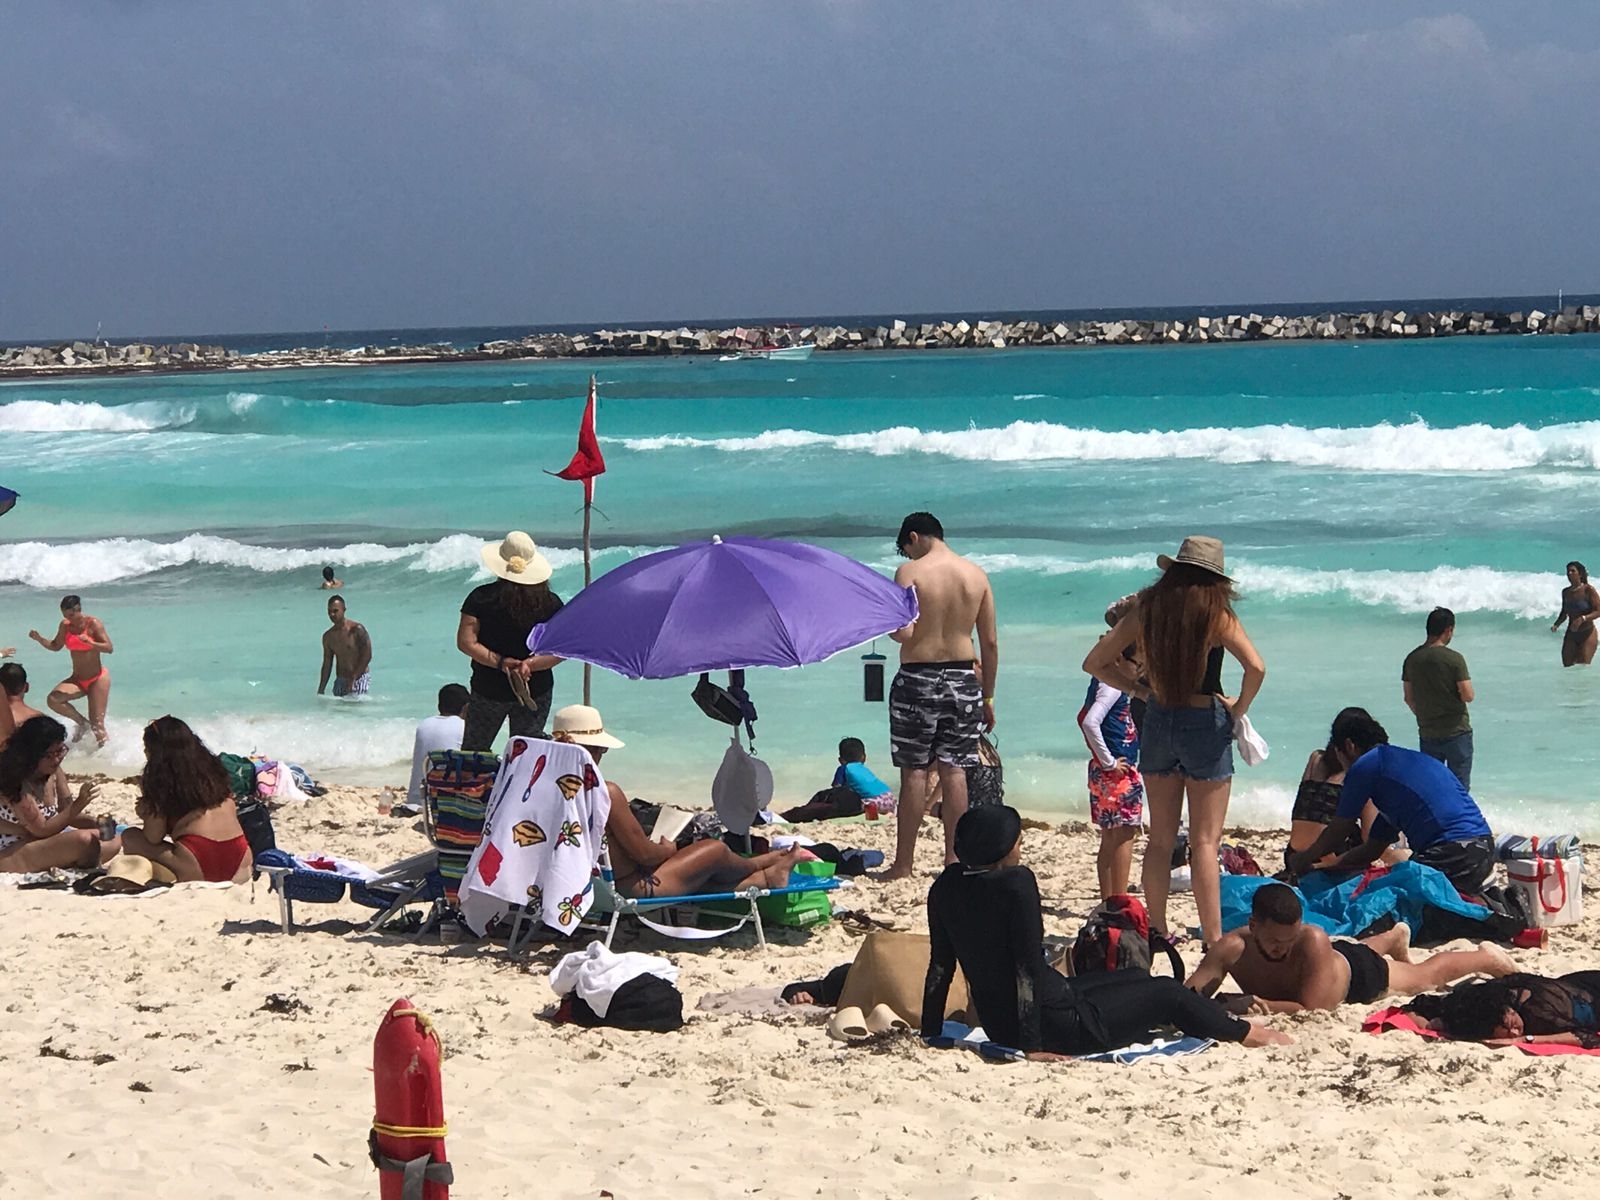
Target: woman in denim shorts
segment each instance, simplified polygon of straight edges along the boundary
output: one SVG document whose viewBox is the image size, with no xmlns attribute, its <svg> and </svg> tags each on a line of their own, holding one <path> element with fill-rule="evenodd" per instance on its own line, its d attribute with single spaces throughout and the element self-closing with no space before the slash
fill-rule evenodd
<svg viewBox="0 0 1600 1200">
<path fill-rule="evenodd" d="M 1247 712 L 1265 678 L 1265 666 L 1233 610 L 1235 591 L 1224 569 L 1223 543 L 1213 537 L 1186 537 L 1176 557 L 1158 556 L 1162 576 L 1139 595 L 1137 604 L 1085 659 L 1084 669 L 1109 685 L 1148 702 L 1141 731 L 1141 758 L 1150 822 L 1141 875 L 1152 928 L 1165 932 L 1172 852 L 1187 797 L 1193 890 L 1206 944 L 1222 936 L 1218 855 L 1231 789 L 1234 723 Z M 1238 696 L 1224 695 L 1220 677 L 1224 650 L 1244 668 Z M 1135 678 L 1121 652 L 1136 644 L 1147 684 Z"/>
</svg>

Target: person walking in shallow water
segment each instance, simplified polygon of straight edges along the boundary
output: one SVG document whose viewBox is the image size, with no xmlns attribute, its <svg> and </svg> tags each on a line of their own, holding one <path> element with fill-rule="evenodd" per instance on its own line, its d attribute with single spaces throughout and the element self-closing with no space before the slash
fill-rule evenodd
<svg viewBox="0 0 1600 1200">
<path fill-rule="evenodd" d="M 80 596 L 68 595 L 61 600 L 61 622 L 53 638 L 46 639 L 34 629 L 29 631 L 29 637 L 52 653 L 65 648 L 70 652 L 72 666 L 71 675 L 55 686 L 47 698 L 49 709 L 73 722 L 72 742 L 77 742 L 85 732 L 92 730 L 99 746 L 104 746 L 108 738 L 105 720 L 111 682 L 110 672 L 103 664 L 101 656 L 113 652 L 113 645 L 101 619 L 82 613 Z M 88 713 L 87 719 L 76 710 L 73 701 L 86 698 Z"/>
<path fill-rule="evenodd" d="M 1567 587 L 1562 592 L 1560 613 L 1551 627 L 1553 633 L 1564 623 L 1568 624 L 1561 649 L 1562 667 L 1592 664 L 1600 637 L 1595 625 L 1596 616 L 1600 616 L 1600 592 L 1590 583 L 1586 567 L 1581 562 L 1571 561 L 1566 566 Z"/>
<path fill-rule="evenodd" d="M 370 689 L 370 667 L 372 659 L 372 645 L 368 633 L 360 623 L 347 618 L 344 598 L 336 595 L 329 598 L 327 606 L 330 627 L 322 636 L 323 657 L 318 689 L 319 696 L 326 692 L 330 674 L 334 675 L 333 696 L 340 698 L 365 697 Z"/>
<path fill-rule="evenodd" d="M 1425 624 L 1426 641 L 1407 655 L 1402 668 L 1403 698 L 1417 719 L 1420 752 L 1444 762 L 1469 791 L 1473 759 L 1473 736 L 1468 707 L 1475 699 L 1475 691 L 1464 656 L 1450 647 L 1455 630 L 1454 612 L 1439 606 L 1431 611 Z"/>
</svg>

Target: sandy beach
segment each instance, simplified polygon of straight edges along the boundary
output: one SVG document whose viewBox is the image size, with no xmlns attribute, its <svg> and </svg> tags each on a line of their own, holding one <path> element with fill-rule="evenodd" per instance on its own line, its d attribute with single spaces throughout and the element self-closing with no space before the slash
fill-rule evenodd
<svg viewBox="0 0 1600 1200">
<path fill-rule="evenodd" d="M 182 1198 L 257 1195 L 374 1196 L 378 1183 L 364 1153 L 372 1113 L 371 1042 L 382 1012 L 403 995 L 431 1014 L 444 1040 L 448 1144 L 460 1197 L 738 1196 L 769 1195 L 1168 1197 L 1572 1196 L 1589 1183 L 1599 1155 L 1586 1144 L 1599 1110 L 1600 1062 L 1359 1032 L 1366 1008 L 1274 1020 L 1297 1044 L 1254 1052 L 1226 1045 L 1192 1058 L 1122 1067 L 1089 1063 L 991 1065 L 962 1052 L 926 1050 L 911 1034 L 853 1048 L 829 1041 L 818 1016 L 714 1017 L 695 1011 L 702 994 L 813 977 L 852 958 L 859 940 L 835 922 L 808 935 L 780 934 L 765 954 L 743 933 L 721 947 L 683 952 L 650 935 L 623 934 L 617 947 L 663 953 L 678 965 L 689 1023 L 676 1035 L 583 1030 L 542 1020 L 555 1001 L 545 976 L 560 950 L 513 963 L 498 946 L 350 934 L 367 911 L 352 905 L 299 907 L 296 935 L 278 932 L 276 899 L 261 885 L 106 898 L 0 886 L 0 965 L 10 982 L 0 1049 L 14 1096 L 0 1130 L 0 1177 L 9 1195 L 74 1197 L 142 1190 Z M 344 787 L 274 815 L 281 845 L 384 863 L 425 848 L 413 821 L 377 815 L 375 791 Z M 1071 934 L 1093 904 L 1093 835 L 1079 825 L 1026 832 L 1023 856 L 1040 877 L 1047 933 Z M 923 898 L 937 863 L 936 823 L 925 824 L 917 878 L 892 885 L 863 882 L 839 904 L 924 930 Z M 1553 933 L 1547 952 L 1514 951 L 1520 966 L 1550 974 L 1593 965 L 1600 917 Z M 850 843 L 890 850 L 891 824 L 845 826 Z M 1254 832 L 1241 838 L 1266 863 L 1278 837 Z M 112 808 L 131 812 L 133 787 L 107 785 Z M 1174 920 L 1193 920 L 1192 902 L 1178 896 Z"/>
</svg>

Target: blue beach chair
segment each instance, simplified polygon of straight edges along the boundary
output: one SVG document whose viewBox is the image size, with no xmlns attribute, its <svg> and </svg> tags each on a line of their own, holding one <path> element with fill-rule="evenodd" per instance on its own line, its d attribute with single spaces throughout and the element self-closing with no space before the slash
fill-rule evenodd
<svg viewBox="0 0 1600 1200">
<path fill-rule="evenodd" d="M 836 891 L 849 882 L 835 877 L 806 879 L 792 875 L 790 885 L 780 888 L 749 887 L 743 890 L 682 896 L 625 897 L 614 890 L 614 875 L 608 855 L 602 855 L 599 877 L 595 881 L 595 901 L 590 917 L 610 915 L 603 944 L 609 949 L 623 917 L 632 916 L 642 925 L 663 936 L 684 940 L 709 940 L 726 936 L 753 922 L 759 946 L 764 950 L 768 945 L 759 904 L 760 900 Z M 697 920 L 710 916 L 718 922 L 712 928 L 653 920 L 648 914 L 678 917 L 677 909 Z"/>
</svg>

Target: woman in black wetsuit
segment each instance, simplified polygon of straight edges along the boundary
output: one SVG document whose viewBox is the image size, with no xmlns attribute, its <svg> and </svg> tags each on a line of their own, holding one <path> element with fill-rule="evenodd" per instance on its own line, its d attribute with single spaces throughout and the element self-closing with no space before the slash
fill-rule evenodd
<svg viewBox="0 0 1600 1200">
<path fill-rule="evenodd" d="M 1217 1003 L 1184 987 L 1179 980 L 1129 971 L 1068 978 L 1049 967 L 1044 959 L 1041 901 L 1034 873 L 1020 863 L 1021 816 L 1007 805 L 970 808 L 957 824 L 954 849 L 959 861 L 946 867 L 929 892 L 928 905 L 931 951 L 923 1002 L 922 1035 L 939 1036 L 948 992 L 957 962 L 965 975 L 976 1016 L 990 1040 L 1045 1060 L 1107 1051 L 1150 1039 L 1158 1028 L 1171 1026 L 1188 1035 L 1251 1045 L 1286 1044 L 1292 1039 L 1268 1027 L 1231 1016 Z"/>
<path fill-rule="evenodd" d="M 1600 615 L 1600 592 L 1590 583 L 1587 570 L 1581 562 L 1573 561 L 1566 565 L 1567 587 L 1562 591 L 1561 611 L 1551 628 L 1554 632 L 1564 621 L 1568 626 L 1561 647 L 1563 667 L 1592 664 L 1600 637 L 1594 622 Z"/>
<path fill-rule="evenodd" d="M 1556 978 L 1518 972 L 1482 983 L 1462 985 L 1443 995 L 1418 996 L 1407 1009 L 1429 1020 L 1430 1027 L 1450 1038 L 1503 1043 L 1519 1042 L 1576 1045 L 1588 1048 L 1600 1048 L 1600 971 L 1578 971 Z"/>
</svg>

